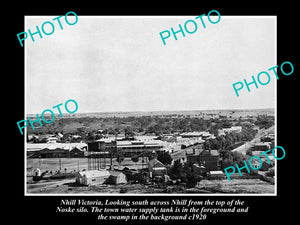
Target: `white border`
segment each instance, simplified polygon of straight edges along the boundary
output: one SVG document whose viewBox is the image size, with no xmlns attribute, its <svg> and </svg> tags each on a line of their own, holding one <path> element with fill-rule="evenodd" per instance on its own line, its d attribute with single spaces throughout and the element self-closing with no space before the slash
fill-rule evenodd
<svg viewBox="0 0 300 225">
<path fill-rule="evenodd" d="M 277 160 L 275 160 L 275 188 L 274 186 L 275 193 L 249 194 L 221 194 L 215 193 L 217 194 L 195 194 L 191 193 L 181 194 L 159 194 L 161 193 L 153 194 L 125 194 L 127 193 L 122 194 L 118 193 L 106 194 L 98 193 L 100 194 L 52 194 L 27 193 L 27 178 L 26 174 L 27 168 L 27 152 L 26 154 L 27 146 L 26 138 L 27 136 L 27 129 L 25 129 L 24 134 L 24 192 L 24 196 L 62 196 L 66 197 L 75 196 L 104 196 L 108 197 L 115 196 L 121 196 L 125 197 L 130 196 L 164 196 L 168 197 L 177 196 L 189 197 L 198 196 L 255 196 L 277 196 Z M 275 20 L 275 65 L 278 65 L 277 60 L 277 15 L 271 16 L 270 15 L 264 16 L 224 16 L 220 15 L 223 17 L 232 18 L 244 17 L 243 18 L 249 17 L 254 18 L 274 18 Z M 91 16 L 82 16 L 78 15 L 81 17 L 92 18 L 98 17 L 107 18 L 115 17 L 120 18 L 153 18 L 153 17 L 160 18 L 173 18 L 193 16 L 194 15 L 176 16 L 97 16 L 99 15 Z M 26 118 L 26 99 L 27 95 L 26 86 L 26 50 L 27 46 L 24 42 L 24 118 Z M 275 146 L 277 146 L 277 80 L 275 80 Z M 43 16 L 24 16 L 24 30 L 26 27 L 26 21 L 25 17 L 29 18 L 30 17 L 38 18 L 39 17 L 51 17 L 48 15 Z"/>
</svg>

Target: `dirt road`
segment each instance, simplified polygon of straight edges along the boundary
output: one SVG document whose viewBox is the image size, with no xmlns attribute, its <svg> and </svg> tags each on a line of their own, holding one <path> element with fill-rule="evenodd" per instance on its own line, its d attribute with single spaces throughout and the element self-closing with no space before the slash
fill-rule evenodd
<svg viewBox="0 0 300 225">
<path fill-rule="evenodd" d="M 275 125 L 273 125 L 273 126 L 267 129 L 260 129 L 253 139 L 252 140 L 247 142 L 243 145 L 231 151 L 234 152 L 238 152 L 244 154 L 242 155 L 246 155 L 246 151 L 253 146 L 255 145 L 253 144 L 260 142 L 260 138 L 267 134 L 272 133 L 274 130 L 275 132 Z"/>
</svg>

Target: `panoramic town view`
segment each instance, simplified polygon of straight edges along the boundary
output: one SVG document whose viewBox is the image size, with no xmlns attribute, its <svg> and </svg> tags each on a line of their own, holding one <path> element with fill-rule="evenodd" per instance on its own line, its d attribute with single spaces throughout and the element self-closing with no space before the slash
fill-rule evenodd
<svg viewBox="0 0 300 225">
<path fill-rule="evenodd" d="M 64 30 L 55 38 L 47 38 L 35 43 L 30 41 L 26 43 L 25 106 L 26 120 L 19 118 L 21 135 L 25 136 L 25 193 L 35 195 L 70 194 L 110 195 L 193 194 L 231 194 L 276 195 L 276 159 L 272 153 L 275 143 L 276 77 L 270 78 L 268 82 L 258 75 L 267 75 L 260 72 L 276 65 L 276 17 L 266 17 L 222 16 L 220 23 L 211 24 L 207 18 L 207 27 L 192 35 L 184 35 L 178 31 L 178 25 L 196 18 L 192 16 L 100 16 L 79 17 L 76 25 Z M 161 42 L 160 31 L 176 29 L 177 39 L 168 39 L 166 45 Z M 48 18 L 36 17 L 26 17 L 25 25 L 29 28 L 43 23 Z M 230 177 L 229 181 L 225 168 L 238 166 L 243 169 L 228 170 Z M 246 168 L 244 163 L 252 159 L 252 167 Z M 268 150 L 268 154 L 260 154 Z"/>
<path fill-rule="evenodd" d="M 275 194 L 275 161 L 271 151 L 268 156 L 271 163 L 267 161 L 266 156 L 259 154 L 275 146 L 275 114 L 274 109 L 258 109 L 256 110 L 216 110 L 182 111 L 129 112 L 109 113 L 81 113 L 70 115 L 66 115 L 55 122 L 34 129 L 27 127 L 26 144 L 26 194 L 113 194 L 117 193 L 130 194 L 254 194 Z M 256 155 L 261 157 L 262 163 L 260 169 L 241 170 L 242 176 L 237 171 L 231 175 L 229 181 L 224 171 L 226 167 L 238 164 L 241 168 L 249 158 Z M 256 165 L 253 159 L 252 165 Z"/>
</svg>

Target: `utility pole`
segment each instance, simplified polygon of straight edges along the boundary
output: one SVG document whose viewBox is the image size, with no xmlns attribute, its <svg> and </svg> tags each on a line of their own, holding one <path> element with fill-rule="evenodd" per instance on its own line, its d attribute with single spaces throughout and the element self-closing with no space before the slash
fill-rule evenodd
<svg viewBox="0 0 300 225">
<path fill-rule="evenodd" d="M 77 164 L 77 170 L 79 173 L 79 159 L 78 157 Z"/>
<path fill-rule="evenodd" d="M 59 171 L 61 171 L 61 161 L 60 154 L 58 154 L 59 158 Z"/>
</svg>

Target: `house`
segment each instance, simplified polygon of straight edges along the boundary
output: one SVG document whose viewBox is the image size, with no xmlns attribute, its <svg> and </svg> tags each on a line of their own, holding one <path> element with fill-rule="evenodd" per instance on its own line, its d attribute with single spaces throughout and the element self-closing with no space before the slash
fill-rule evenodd
<svg viewBox="0 0 300 225">
<path fill-rule="evenodd" d="M 110 173 L 106 170 L 87 170 L 89 171 L 85 171 L 77 172 L 75 176 L 75 181 L 77 184 L 88 185 L 97 185 L 105 183 L 108 178 L 110 175 Z"/>
<path fill-rule="evenodd" d="M 218 135 L 226 135 L 228 133 L 237 132 L 235 133 L 240 133 L 242 131 L 242 127 L 240 126 L 233 126 L 229 128 L 225 128 L 218 130 Z"/>
<path fill-rule="evenodd" d="M 69 151 L 70 156 L 69 154 L 69 156 L 73 158 L 80 157 L 84 157 L 84 151 L 81 149 L 77 147 L 75 147 Z"/>
<path fill-rule="evenodd" d="M 219 154 L 217 150 L 202 150 L 199 155 L 199 161 L 200 165 L 204 165 L 207 171 L 214 171 L 219 169 Z"/>
<path fill-rule="evenodd" d="M 194 150 L 192 154 L 186 154 L 187 162 L 190 165 L 197 164 L 200 166 L 206 167 L 205 168 L 206 172 L 219 170 L 219 163 L 220 159 L 219 154 L 217 150 L 207 150 L 199 149 L 198 151 Z"/>
<path fill-rule="evenodd" d="M 126 184 L 127 182 L 127 178 L 125 174 L 120 171 L 110 170 L 109 171 L 110 175 L 106 181 L 105 183 L 108 184 Z"/>
<path fill-rule="evenodd" d="M 155 158 L 154 158 L 152 159 L 148 162 L 149 177 L 150 175 L 150 177 L 161 176 L 165 176 L 163 175 L 167 174 L 167 167 L 166 169 L 165 165 Z"/>
</svg>

